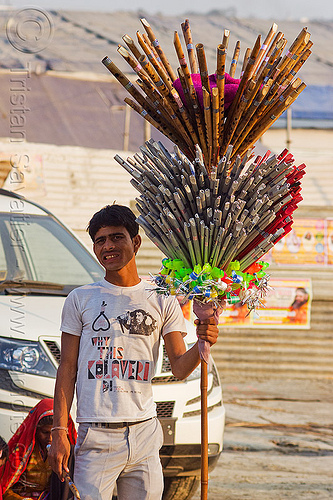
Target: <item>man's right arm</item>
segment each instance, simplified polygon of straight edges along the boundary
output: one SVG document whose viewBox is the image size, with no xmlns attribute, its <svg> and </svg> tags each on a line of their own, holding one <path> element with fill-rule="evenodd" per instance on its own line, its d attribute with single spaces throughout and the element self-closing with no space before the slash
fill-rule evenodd
<svg viewBox="0 0 333 500">
<path fill-rule="evenodd" d="M 78 355 L 79 351 L 80 336 L 73 335 L 63 332 L 61 343 L 61 361 L 57 373 L 54 398 L 54 415 L 53 420 L 52 443 L 49 453 L 49 462 L 53 470 L 59 477 L 62 481 L 62 469 L 68 470 L 67 465 L 70 452 L 70 444 L 68 440 L 66 431 L 68 422 L 69 414 L 73 399 L 77 372 Z"/>
</svg>

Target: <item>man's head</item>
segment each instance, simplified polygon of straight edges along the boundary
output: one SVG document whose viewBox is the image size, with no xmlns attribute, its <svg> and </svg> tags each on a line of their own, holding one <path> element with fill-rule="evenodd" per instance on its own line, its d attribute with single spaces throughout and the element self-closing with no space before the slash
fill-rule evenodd
<svg viewBox="0 0 333 500">
<path fill-rule="evenodd" d="M 95 236 L 98 230 L 103 227 L 114 226 L 121 226 L 125 227 L 129 234 L 132 239 L 138 234 L 139 230 L 139 226 L 137 222 L 134 214 L 128 207 L 120 205 L 112 204 L 114 205 L 108 205 L 103 208 L 99 211 L 94 214 L 89 223 L 87 230 L 93 242 L 95 241 Z"/>
<path fill-rule="evenodd" d="M 116 284 L 114 280 L 116 274 L 125 269 L 136 282 L 137 277 L 137 273 L 135 261 L 135 256 L 141 244 L 141 238 L 138 233 L 139 227 L 135 219 L 135 215 L 128 207 L 117 205 L 110 205 L 105 207 L 94 215 L 89 223 L 88 230 L 91 237 L 94 243 L 93 247 L 95 255 L 106 271 L 106 279 Z"/>
<path fill-rule="evenodd" d="M 130 314 L 133 319 L 138 323 L 141 324 L 143 321 L 146 315 L 146 313 L 145 311 L 141 309 L 137 309 L 137 310 L 131 312 Z"/>
<path fill-rule="evenodd" d="M 294 303 L 293 301 L 292 307 L 293 309 L 297 309 L 301 307 L 303 305 L 307 303 L 309 299 L 309 295 L 305 288 L 301 287 L 300 287 L 296 289 Z"/>
</svg>

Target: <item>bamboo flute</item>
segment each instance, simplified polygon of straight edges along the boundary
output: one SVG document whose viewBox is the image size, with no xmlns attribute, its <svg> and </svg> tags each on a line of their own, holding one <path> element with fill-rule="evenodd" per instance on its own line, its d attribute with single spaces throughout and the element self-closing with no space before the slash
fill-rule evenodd
<svg viewBox="0 0 333 500">
<path fill-rule="evenodd" d="M 182 138 L 174 135 L 174 130 L 171 130 L 167 127 L 161 123 L 157 123 L 151 115 L 141 106 L 131 99 L 126 97 L 124 100 L 131 108 L 139 114 L 147 121 L 151 124 L 158 130 L 169 138 L 173 142 L 178 145 L 185 151 L 189 148 Z M 188 149 L 187 154 L 190 156 L 191 154 Z"/>
<path fill-rule="evenodd" d="M 241 155 L 245 153 L 246 149 L 254 144 L 258 139 L 281 115 L 296 99 L 301 92 L 306 88 L 306 83 L 301 83 L 298 88 L 293 91 L 292 95 L 287 98 L 284 102 L 272 109 L 271 115 L 266 118 L 266 120 L 259 124 L 257 126 L 249 135 L 246 141 L 244 141 L 237 153 Z"/>
<path fill-rule="evenodd" d="M 140 105 L 144 109 L 146 110 L 157 123 L 161 124 L 161 119 L 156 111 L 153 106 L 146 102 L 144 97 L 136 88 L 133 84 L 117 67 L 110 59 L 109 57 L 105 57 L 102 62 L 106 67 L 114 76 L 119 82 L 132 96 Z"/>
<path fill-rule="evenodd" d="M 278 94 L 287 87 L 287 86 L 293 79 L 311 54 L 312 53 L 310 49 L 313 44 L 312 41 L 307 44 L 305 48 L 299 55 L 295 57 L 294 64 L 290 64 L 287 68 L 287 70 L 283 73 L 283 77 L 281 78 L 280 85 L 277 89 Z"/>
<path fill-rule="evenodd" d="M 245 70 L 242 78 L 233 101 L 228 111 L 228 116 L 225 125 L 225 131 L 223 139 L 223 145 L 222 149 L 221 154 L 224 154 L 233 134 L 235 126 L 237 125 L 236 120 L 233 119 L 233 114 L 238 104 L 245 89 L 247 82 L 251 79 L 253 72 L 253 67 L 257 58 L 260 48 L 261 38 L 259 34 L 255 43 Z M 233 128 L 230 127 L 232 122 Z"/>
<path fill-rule="evenodd" d="M 194 124 L 195 122 L 195 118 L 194 111 L 192 107 L 191 98 L 190 99 L 189 89 L 186 78 L 185 79 L 184 73 L 181 67 L 180 66 L 177 70 L 179 79 L 181 84 L 189 114 Z"/>
<path fill-rule="evenodd" d="M 155 70 L 163 81 L 170 91 L 173 89 L 171 80 L 169 76 L 164 69 L 159 63 L 157 59 L 153 53 L 150 47 L 146 42 L 143 34 L 142 36 L 138 30 L 136 34 L 140 46 L 148 58 L 149 61 L 153 66 Z"/>
<path fill-rule="evenodd" d="M 208 186 L 212 191 L 211 206 L 218 207 L 228 202 L 232 210 L 236 210 L 235 199 L 245 198 L 244 189 L 239 191 L 234 182 L 234 175 L 242 175 L 237 155 L 242 159 L 250 155 L 254 143 L 291 103 L 304 88 L 296 77 L 297 73 L 311 53 L 310 33 L 303 27 L 285 55 L 282 54 L 286 41 L 282 32 L 278 32 L 276 23 L 272 24 L 262 43 L 260 34 L 248 54 L 244 55 L 240 83 L 225 120 L 225 72 L 226 52 L 230 34 L 228 30 L 224 30 L 221 44 L 217 46 L 216 61 L 216 90 L 211 91 L 211 85 L 203 43 L 197 43 L 195 52 L 188 18 L 181 24 L 189 62 L 186 61 L 178 34 L 174 34 L 174 44 L 180 65 L 178 69 L 179 80 L 185 96 L 172 85 L 176 77 L 149 23 L 142 17 L 145 34 L 137 33 L 138 45 L 126 34 L 122 37 L 128 49 L 119 46 L 118 51 L 140 78 L 136 87 L 106 58 L 102 61 L 127 90 L 133 99 L 127 99 L 127 103 L 178 145 L 188 158 L 194 162 L 192 166 L 180 155 L 168 160 L 174 165 L 181 162 L 176 174 L 179 185 L 179 195 L 184 203 L 188 196 L 185 186 L 190 187 L 190 173 L 192 168 L 197 169 L 200 161 L 205 167 L 197 177 L 198 193 L 190 201 L 193 218 L 196 222 L 198 233 L 205 235 L 193 212 L 193 204 L 198 203 L 203 211 L 201 216 L 209 230 L 209 252 L 211 247 L 211 224 L 213 213 L 207 203 L 205 192 Z M 229 75 L 233 78 L 240 51 L 239 40 L 236 44 Z M 190 72 L 200 73 L 203 105 L 201 105 L 201 91 Z M 201 147 L 201 159 L 196 158 L 196 143 Z M 233 242 L 225 250 L 228 259 Z M 211 178 L 215 165 L 217 177 Z M 228 160 L 222 160 L 229 150 Z M 224 183 L 220 181 L 220 173 L 224 176 Z M 201 246 L 205 252 L 205 243 L 200 242 Z M 258 166 L 261 160 L 256 159 Z M 224 238 L 228 237 L 227 229 Z M 214 228 L 215 239 L 217 234 Z M 255 189 L 256 183 L 251 187 Z"/>
<path fill-rule="evenodd" d="M 299 35 L 295 40 L 292 45 L 287 52 L 278 65 L 276 69 L 275 85 L 277 86 L 280 85 L 284 78 L 285 74 L 289 73 L 290 70 L 294 64 L 295 60 L 297 60 L 302 52 L 303 49 L 309 41 L 310 37 L 310 33 L 307 32 L 307 28 L 303 28 Z"/>
<path fill-rule="evenodd" d="M 240 41 L 237 41 L 236 44 L 234 51 L 233 56 L 230 67 L 229 72 L 230 77 L 234 78 L 236 70 L 238 60 L 240 51 Z"/>
<path fill-rule="evenodd" d="M 233 154 L 235 154 L 239 145 L 243 142 L 247 135 L 260 119 L 261 115 L 265 112 L 265 108 L 269 102 L 267 98 L 267 95 L 273 83 L 273 80 L 268 80 L 266 84 L 261 88 L 257 96 L 257 98 L 252 101 L 252 103 L 244 117 L 239 124 L 239 130 L 237 130 L 233 141 L 234 145 L 234 149 Z M 251 118 L 254 116 L 254 119 Z"/>
<path fill-rule="evenodd" d="M 137 81 L 137 83 L 141 89 L 145 92 L 147 96 L 151 101 L 152 105 L 156 111 L 159 115 L 160 126 L 163 126 L 164 129 L 168 129 L 173 136 L 177 136 L 190 147 L 192 142 L 186 133 L 182 124 L 178 118 L 175 114 L 168 101 L 155 90 L 148 79 L 142 79 L 142 81 Z M 172 124 L 173 123 L 178 125 L 175 128 Z M 149 103 L 148 98 L 145 102 Z M 145 115 L 140 112 L 140 114 Z"/>
<path fill-rule="evenodd" d="M 212 88 L 212 161 L 215 166 L 217 161 L 219 146 L 219 92 L 217 87 Z"/>
<path fill-rule="evenodd" d="M 276 23 L 273 23 L 261 47 L 256 61 L 254 65 L 253 72 L 254 73 L 255 73 L 263 58 L 273 38 L 277 31 L 278 27 Z"/>
<path fill-rule="evenodd" d="M 204 87 L 203 89 L 203 99 L 204 115 L 205 123 L 206 137 L 207 145 L 213 145 L 212 124 L 211 100 L 211 99 L 210 95 Z M 210 146 L 208 153 L 209 154 L 208 163 L 210 166 L 211 164 L 212 151 Z"/>
<path fill-rule="evenodd" d="M 238 142 L 238 140 L 245 128 L 249 124 L 250 120 L 257 109 L 266 96 L 272 83 L 273 82 L 268 82 L 260 89 L 255 99 L 253 99 L 251 104 L 243 114 L 240 121 L 238 123 L 237 127 L 233 136 L 233 142 L 236 149 L 236 145 Z"/>
<path fill-rule="evenodd" d="M 275 37 L 270 46 L 257 72 L 258 78 L 263 73 L 261 72 L 266 71 L 266 77 L 271 68 L 271 64 L 278 58 L 280 53 L 278 48 L 281 47 L 281 53 L 287 42 L 288 41 L 282 37 L 284 36 L 282 32 L 278 32 Z"/>
<path fill-rule="evenodd" d="M 155 58 L 162 69 L 168 74 L 158 53 L 157 53 L 156 49 L 152 43 L 151 42 L 147 34 L 148 33 L 142 33 L 142 36 L 143 40 L 145 43 L 150 49 Z M 168 76 L 168 78 L 170 78 L 169 75 Z"/>
<path fill-rule="evenodd" d="M 228 134 L 228 144 L 232 142 L 233 136 L 237 126 L 246 107 L 253 94 L 253 91 L 255 87 L 255 80 L 249 80 L 247 86 L 244 91 L 242 96 L 234 110 L 232 115 L 232 119 L 229 123 Z"/>
<path fill-rule="evenodd" d="M 139 57 L 139 63 L 143 68 L 146 73 L 152 81 L 158 90 L 162 95 L 170 100 L 170 105 L 176 109 L 174 110 L 178 110 L 178 107 L 176 103 L 172 98 L 170 91 L 163 81 L 159 74 L 157 73 L 145 54 L 144 54 Z"/>
<path fill-rule="evenodd" d="M 117 50 L 117 51 L 123 58 L 139 76 L 147 77 L 149 76 L 147 72 L 143 69 L 141 65 L 138 61 L 134 59 L 127 49 L 120 45 L 118 45 Z"/>
<path fill-rule="evenodd" d="M 300 81 L 299 79 L 290 84 L 280 97 L 275 99 L 272 103 L 268 100 L 268 95 L 265 100 L 262 100 L 260 106 L 258 106 L 256 113 L 255 120 L 251 120 L 244 129 L 237 142 L 234 143 L 233 155 L 237 152 L 239 155 L 239 146 L 243 150 L 242 146 L 244 142 L 248 142 L 248 139 L 253 130 L 257 127 L 261 127 L 266 117 L 270 114 L 274 114 L 274 109 L 283 109 L 279 115 L 284 111 L 283 106 L 285 100 L 289 95 L 299 85 Z"/>
<path fill-rule="evenodd" d="M 205 136 L 204 127 L 204 123 L 202 118 L 197 96 L 189 70 L 186 61 L 184 54 L 177 31 L 174 31 L 174 44 L 175 48 L 181 67 L 187 87 L 189 90 L 189 101 L 194 115 L 198 133 L 200 146 L 206 159 L 208 158 Z"/>
<path fill-rule="evenodd" d="M 194 74 L 198 73 L 198 69 L 197 62 L 195 56 L 194 46 L 193 44 L 191 31 L 189 21 L 187 18 L 184 23 L 181 24 L 182 29 L 185 42 L 188 54 L 189 61 L 191 70 L 191 73 Z"/>
<path fill-rule="evenodd" d="M 147 97 L 147 102 L 149 98 L 154 107 L 160 113 L 162 117 L 168 119 L 168 114 L 164 106 L 164 99 L 155 88 L 147 77 L 142 79 L 140 77 L 136 82 L 140 89 L 145 93 Z"/>
<path fill-rule="evenodd" d="M 195 144 L 192 139 L 188 134 L 182 123 L 178 117 L 174 112 L 174 110 L 171 106 L 167 99 L 164 99 L 164 105 L 167 111 L 168 112 L 173 124 L 172 127 L 176 127 L 175 128 L 184 140 L 186 144 L 190 147 L 194 147 Z"/>
<path fill-rule="evenodd" d="M 267 103 L 264 108 L 263 112 L 261 114 L 261 120 L 264 120 L 266 116 L 270 114 L 272 109 L 284 101 L 296 88 L 300 85 L 301 81 L 299 78 L 295 78 L 294 80 L 285 87 L 280 86 L 279 90 L 271 100 L 268 92 L 267 99 Z"/>
<path fill-rule="evenodd" d="M 217 86 L 219 93 L 219 142 L 221 143 L 223 137 L 224 129 L 224 102 L 225 80 L 225 66 L 226 56 L 230 33 L 229 30 L 224 30 L 224 32 L 222 44 L 218 45 L 217 50 L 217 71 L 216 69 Z"/>
<path fill-rule="evenodd" d="M 165 98 L 159 94 L 156 90 L 150 83 L 149 79 L 139 79 L 135 82 L 146 95 L 146 102 L 151 105 L 158 114 L 160 120 L 160 124 L 162 124 L 168 128 L 170 128 L 170 125 L 172 118 L 169 116 L 173 114 L 173 110 L 165 104 Z M 177 136 L 178 132 L 176 129 L 175 133 Z"/>
<path fill-rule="evenodd" d="M 301 68 L 311 54 L 313 52 L 309 49 L 311 48 L 306 48 L 302 53 L 300 57 L 288 74 L 285 79 L 289 82 L 293 79 L 297 73 Z M 285 83 L 285 82 L 286 81 L 282 82 Z"/>
<path fill-rule="evenodd" d="M 251 53 L 251 49 L 249 48 L 247 48 L 245 52 L 244 58 L 243 59 L 243 63 L 242 65 L 240 78 L 242 78 L 247 65 L 250 58 Z"/>
<path fill-rule="evenodd" d="M 157 52 L 165 69 L 169 75 L 172 81 L 176 80 L 177 76 L 175 74 L 158 41 L 154 34 L 153 30 L 148 22 L 145 18 L 141 18 L 141 22 L 145 29 L 152 45 L 153 45 Z"/>
<path fill-rule="evenodd" d="M 279 56 L 283 49 L 286 43 L 286 40 L 279 40 L 276 45 L 272 44 L 273 48 L 272 52 L 269 56 L 265 65 L 260 72 L 260 73 L 255 76 L 256 85 L 251 98 L 248 103 L 248 105 L 245 111 L 246 112 L 250 106 L 260 89 L 262 84 L 266 84 L 269 79 L 268 76 L 271 70 L 273 71 L 275 61 Z M 276 60 L 276 65 L 278 62 Z M 274 81 L 271 79 L 272 83 Z"/>
<path fill-rule="evenodd" d="M 271 89 L 268 97 L 272 101 L 274 97 L 279 95 L 285 88 L 285 82 L 291 81 L 291 77 L 296 75 L 296 70 L 300 69 L 301 65 L 296 64 L 301 61 L 303 54 L 303 50 L 299 54 L 295 54 L 292 60 L 289 60 L 288 64 L 285 65 L 283 71 L 279 71 L 277 65 L 276 73 L 274 81 L 274 84 Z"/>
<path fill-rule="evenodd" d="M 199 65 L 199 70 L 201 79 L 202 87 L 203 87 L 210 93 L 211 90 L 210 87 L 208 72 L 207 64 L 206 59 L 205 52 L 203 44 L 200 43 L 196 45 L 197 56 Z"/>
<path fill-rule="evenodd" d="M 175 100 L 175 95 L 176 91 L 170 92 L 166 85 L 150 63 L 145 54 L 144 54 L 139 57 L 138 65 L 139 69 L 138 74 L 144 81 L 144 77 L 142 78 L 142 73 L 140 69 L 141 64 L 143 69 L 144 70 L 156 87 L 160 93 L 164 98 L 164 104 L 168 111 L 169 115 L 174 122 L 176 126 L 175 128 L 179 130 L 180 135 L 193 146 L 193 137 L 191 139 L 179 118 L 182 117 L 187 125 L 191 129 L 188 118 L 187 113 L 185 109 L 182 104 L 182 109 L 179 109 L 177 102 Z M 133 68 L 134 65 L 134 59 L 130 63 Z M 173 111 L 171 113 L 171 107 Z M 177 116 L 178 112 L 180 114 Z"/>
<path fill-rule="evenodd" d="M 136 46 L 134 41 L 133 40 L 129 35 L 125 34 L 122 38 L 123 40 L 131 51 L 135 58 L 138 60 L 141 54 L 141 53 Z"/>
<path fill-rule="evenodd" d="M 198 144 L 199 141 L 196 130 L 194 128 L 192 123 L 195 122 L 195 118 L 194 111 L 192 107 L 192 103 L 189 96 L 189 90 L 186 83 L 184 76 L 180 68 L 178 68 L 179 77 L 183 90 L 188 108 L 187 110 L 182 101 L 179 111 L 186 127 L 191 137 L 194 144 Z M 191 120 L 192 117 L 192 121 Z"/>
</svg>

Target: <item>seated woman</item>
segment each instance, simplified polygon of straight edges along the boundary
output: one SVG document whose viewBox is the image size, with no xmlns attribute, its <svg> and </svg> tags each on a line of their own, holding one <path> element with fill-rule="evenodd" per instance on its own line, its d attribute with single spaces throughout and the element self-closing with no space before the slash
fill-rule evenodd
<svg viewBox="0 0 333 500">
<path fill-rule="evenodd" d="M 0 436 L 0 484 L 1 486 L 2 482 L 2 475 L 4 467 L 5 464 L 8 458 L 8 445 L 4 439 Z M 2 490 L 0 486 L 0 500 L 2 500 L 3 499 L 2 494 Z"/>
<path fill-rule="evenodd" d="M 52 471 L 48 463 L 47 452 L 47 445 L 51 443 L 51 430 L 53 422 L 53 399 L 44 399 L 39 402 L 30 412 L 8 443 L 9 451 L 9 458 L 4 468 L 2 480 L 2 484 L 3 500 L 39 499 L 40 500 L 49 498 L 50 488 L 50 483 Z M 72 420 L 70 419 L 68 423 L 68 437 L 71 444 L 74 445 L 76 438 L 76 431 Z"/>
</svg>

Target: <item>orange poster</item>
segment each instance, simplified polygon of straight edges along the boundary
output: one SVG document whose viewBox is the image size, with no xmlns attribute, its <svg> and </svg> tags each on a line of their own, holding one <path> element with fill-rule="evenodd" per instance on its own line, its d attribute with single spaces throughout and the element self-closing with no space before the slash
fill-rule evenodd
<svg viewBox="0 0 333 500">
<path fill-rule="evenodd" d="M 257 310 L 249 312 L 246 305 L 237 304 L 229 305 L 220 318 L 219 326 L 243 328 L 266 328 L 310 329 L 310 317 L 312 293 L 311 279 L 275 279 L 271 278 L 269 283 L 272 289 L 262 300 L 264 307 Z"/>
<path fill-rule="evenodd" d="M 327 219 L 327 264 L 329 265 L 333 265 L 333 219 Z"/>
<path fill-rule="evenodd" d="M 327 221 L 322 219 L 295 219 L 292 231 L 285 237 L 280 240 L 272 249 L 270 254 L 273 264 L 308 265 L 327 265 L 326 231 Z M 333 231 L 331 230 L 332 236 Z"/>
</svg>

